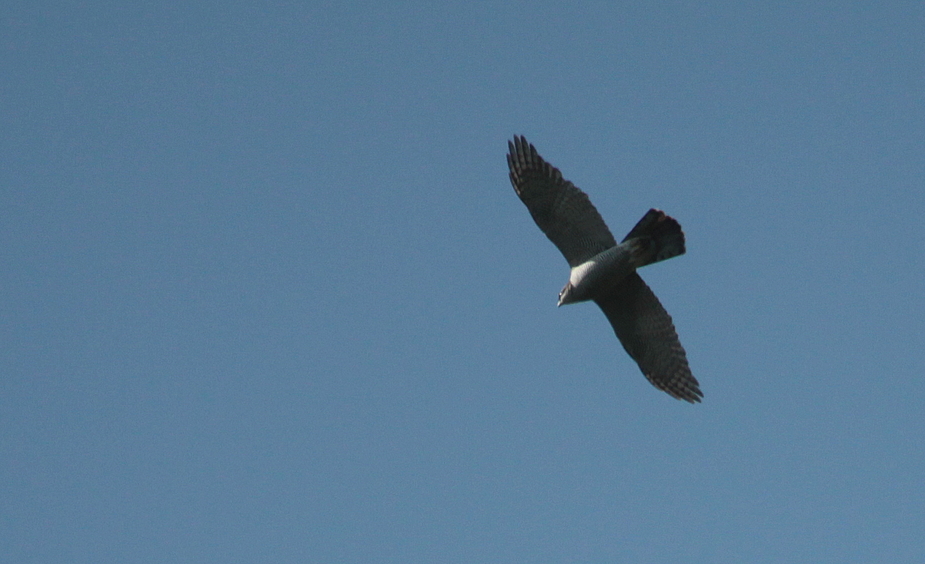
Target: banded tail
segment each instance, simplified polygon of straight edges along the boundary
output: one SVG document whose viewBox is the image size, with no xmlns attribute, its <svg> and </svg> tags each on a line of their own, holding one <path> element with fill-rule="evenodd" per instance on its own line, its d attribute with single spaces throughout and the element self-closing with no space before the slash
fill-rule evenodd
<svg viewBox="0 0 925 564">
<path fill-rule="evenodd" d="M 685 241 L 683 232 L 680 225 L 675 219 L 656 209 L 650 209 L 627 235 L 621 243 L 633 241 L 633 255 L 636 268 L 671 258 L 685 253 Z"/>
</svg>

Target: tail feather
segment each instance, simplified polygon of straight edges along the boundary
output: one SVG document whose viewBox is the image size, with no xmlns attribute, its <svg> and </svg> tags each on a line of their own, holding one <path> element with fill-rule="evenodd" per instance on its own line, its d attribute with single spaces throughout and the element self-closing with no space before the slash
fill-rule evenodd
<svg viewBox="0 0 925 564">
<path fill-rule="evenodd" d="M 634 240 L 634 244 L 637 268 L 674 257 L 685 253 L 685 241 L 683 232 L 680 225 L 675 219 L 656 209 L 650 209 L 627 235 L 622 242 Z"/>
</svg>

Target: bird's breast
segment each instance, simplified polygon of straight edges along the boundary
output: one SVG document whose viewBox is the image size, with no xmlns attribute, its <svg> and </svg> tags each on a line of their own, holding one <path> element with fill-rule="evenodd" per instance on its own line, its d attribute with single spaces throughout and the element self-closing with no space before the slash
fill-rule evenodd
<svg viewBox="0 0 925 564">
<path fill-rule="evenodd" d="M 635 270 L 631 261 L 630 250 L 625 244 L 619 244 L 598 254 L 587 261 L 571 269 L 569 281 L 573 287 L 573 290 L 581 300 L 594 299 L 602 290 L 610 288 Z"/>
</svg>

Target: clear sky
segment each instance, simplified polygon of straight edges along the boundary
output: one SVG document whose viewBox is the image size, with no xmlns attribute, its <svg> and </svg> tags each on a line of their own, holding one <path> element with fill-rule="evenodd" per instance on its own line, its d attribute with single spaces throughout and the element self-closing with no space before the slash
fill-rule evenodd
<svg viewBox="0 0 925 564">
<path fill-rule="evenodd" d="M 925 10 L 923 2 L 196 2 L 54 2 L 11 0 L 0 10 L 0 561 L 7 563 L 368 562 L 896 563 L 925 561 Z M 677 217 L 687 236 L 687 254 L 640 271 L 672 315 L 706 397 L 699 406 L 677 401 L 647 384 L 593 303 L 555 308 L 568 268 L 509 186 L 504 153 L 513 134 L 521 134 L 590 197 L 619 239 L 652 206 Z"/>
</svg>

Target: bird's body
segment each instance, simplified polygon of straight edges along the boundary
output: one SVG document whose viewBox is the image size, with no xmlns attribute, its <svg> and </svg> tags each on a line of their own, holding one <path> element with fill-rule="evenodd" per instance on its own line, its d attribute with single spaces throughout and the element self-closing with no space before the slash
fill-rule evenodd
<svg viewBox="0 0 925 564">
<path fill-rule="evenodd" d="M 511 183 L 537 224 L 564 255 L 571 268 L 569 281 L 560 293 L 558 305 L 594 300 L 605 313 L 621 343 L 651 383 L 674 397 L 695 403 L 703 396 L 696 379 L 691 373 L 684 350 L 679 341 L 670 317 L 636 272 L 637 268 L 683 254 L 685 250 L 684 235 L 677 221 L 656 209 L 649 210 L 619 245 L 585 193 L 563 178 L 559 170 L 549 165 L 522 136 L 509 143 L 508 161 Z"/>
<path fill-rule="evenodd" d="M 568 301 L 562 302 L 558 305 L 591 300 L 622 280 L 634 271 L 632 260 L 632 246 L 627 244 L 618 244 L 596 255 L 587 261 L 571 268 L 567 288 L 570 287 Z"/>
</svg>

